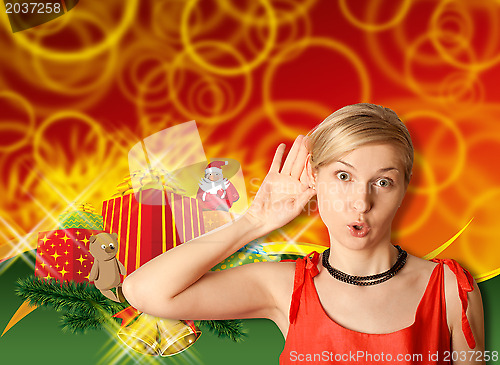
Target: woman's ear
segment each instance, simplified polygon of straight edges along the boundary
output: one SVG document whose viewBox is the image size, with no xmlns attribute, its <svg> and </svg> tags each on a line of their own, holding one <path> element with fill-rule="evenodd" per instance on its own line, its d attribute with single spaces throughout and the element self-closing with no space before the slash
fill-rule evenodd
<svg viewBox="0 0 500 365">
<path fill-rule="evenodd" d="M 316 187 L 316 177 L 317 173 L 316 169 L 313 169 L 311 163 L 311 158 L 313 157 L 309 153 L 306 159 L 306 173 L 309 187 L 313 188 L 314 190 Z"/>
</svg>

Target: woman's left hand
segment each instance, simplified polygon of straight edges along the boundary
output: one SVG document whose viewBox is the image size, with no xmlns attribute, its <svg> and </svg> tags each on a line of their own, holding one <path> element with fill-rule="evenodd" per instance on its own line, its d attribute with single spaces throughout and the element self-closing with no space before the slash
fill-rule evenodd
<svg viewBox="0 0 500 365">
<path fill-rule="evenodd" d="M 305 205 L 316 193 L 314 189 L 310 188 L 305 166 L 308 155 L 305 136 L 299 135 L 296 139 L 280 171 L 281 164 L 285 149 L 285 144 L 280 144 L 277 149 L 269 171 L 246 214 L 247 218 L 266 233 L 270 232 L 283 226 L 299 215 Z"/>
</svg>

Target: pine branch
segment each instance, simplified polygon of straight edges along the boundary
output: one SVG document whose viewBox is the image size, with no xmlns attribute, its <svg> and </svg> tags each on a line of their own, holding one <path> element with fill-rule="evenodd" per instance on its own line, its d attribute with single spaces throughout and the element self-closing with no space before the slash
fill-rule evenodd
<svg viewBox="0 0 500 365">
<path fill-rule="evenodd" d="M 98 315 L 75 313 L 71 313 L 67 312 L 61 316 L 61 320 L 62 328 L 63 332 L 70 332 L 74 334 L 83 334 L 87 333 L 87 330 L 100 330 L 104 328 L 104 324 L 109 320 L 103 315 Z"/>
<path fill-rule="evenodd" d="M 205 328 L 222 338 L 229 338 L 235 342 L 239 342 L 244 341 L 244 337 L 247 337 L 247 330 L 244 328 L 242 320 L 236 319 L 234 320 L 206 320 L 194 321 L 197 326 L 201 328 Z"/>
<path fill-rule="evenodd" d="M 86 283 L 65 282 L 61 283 L 55 280 L 45 280 L 38 278 L 33 274 L 23 279 L 18 279 L 17 284 L 16 293 L 24 300 L 34 305 L 53 308 L 58 311 L 64 310 L 77 313 L 83 316 L 89 316 L 99 314 L 95 312 L 103 311 L 110 314 L 116 313 L 126 307 L 127 304 L 114 302 L 103 296 L 98 289 L 93 286 Z"/>
<path fill-rule="evenodd" d="M 61 283 L 55 280 L 45 280 L 32 275 L 18 279 L 16 292 L 23 300 L 27 301 L 32 305 L 53 308 L 58 311 L 66 311 L 61 317 L 62 329 L 73 333 L 84 333 L 89 329 L 103 329 L 105 323 L 114 320 L 111 316 L 127 307 L 128 303 L 120 303 L 114 302 L 103 296 L 101 292 L 92 285 L 85 283 L 65 282 Z M 221 338 L 228 338 L 236 342 L 243 341 L 247 334 L 241 320 L 205 320 L 195 321 L 196 325 L 207 329 Z"/>
</svg>

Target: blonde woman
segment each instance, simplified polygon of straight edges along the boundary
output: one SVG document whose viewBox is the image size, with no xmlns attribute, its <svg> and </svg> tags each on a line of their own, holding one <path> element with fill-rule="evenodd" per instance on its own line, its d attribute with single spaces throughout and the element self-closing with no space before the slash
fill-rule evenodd
<svg viewBox="0 0 500 365">
<path fill-rule="evenodd" d="M 413 147 L 408 130 L 392 110 L 371 104 L 357 104 L 342 108 L 331 115 L 304 137 L 297 138 L 283 164 L 284 144 L 278 146 L 268 174 L 246 214 L 234 222 L 174 248 L 152 260 L 128 276 L 123 283 L 123 293 L 131 305 L 144 312 L 164 318 L 203 319 L 266 318 L 274 320 L 286 339 L 279 364 L 323 363 L 360 364 L 483 364 L 484 338 L 482 304 L 479 290 L 469 273 L 452 260 L 427 261 L 408 254 L 400 247 L 391 243 L 391 223 L 402 202 L 410 181 L 413 161 Z M 316 252 L 295 262 L 266 262 L 250 264 L 223 271 L 211 272 L 211 268 L 250 241 L 283 226 L 296 217 L 316 193 L 321 218 L 329 232 L 329 249 L 320 255 Z"/>
</svg>

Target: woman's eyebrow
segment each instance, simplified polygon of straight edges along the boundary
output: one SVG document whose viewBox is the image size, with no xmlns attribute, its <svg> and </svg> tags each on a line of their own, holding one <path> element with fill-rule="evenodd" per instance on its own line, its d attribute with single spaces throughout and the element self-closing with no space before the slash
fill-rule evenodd
<svg viewBox="0 0 500 365">
<path fill-rule="evenodd" d="M 341 163 L 347 166 L 352 168 L 352 169 L 356 170 L 356 168 L 352 165 L 348 163 L 341 160 L 337 160 L 337 162 Z"/>
<path fill-rule="evenodd" d="M 388 167 L 386 168 L 382 168 L 377 171 L 378 172 L 384 172 L 392 170 L 395 170 L 399 172 L 399 170 L 397 168 L 393 167 Z"/>
<path fill-rule="evenodd" d="M 382 172 L 390 171 L 391 170 L 395 170 L 399 172 L 399 170 L 397 168 L 393 167 L 385 167 L 387 168 L 382 168 L 377 171 L 377 173 Z M 337 162 L 339 162 L 347 166 L 352 168 L 352 169 L 356 171 L 356 168 L 352 165 L 346 162 L 341 160 L 337 160 Z"/>
</svg>

